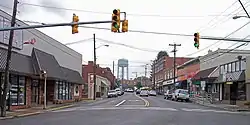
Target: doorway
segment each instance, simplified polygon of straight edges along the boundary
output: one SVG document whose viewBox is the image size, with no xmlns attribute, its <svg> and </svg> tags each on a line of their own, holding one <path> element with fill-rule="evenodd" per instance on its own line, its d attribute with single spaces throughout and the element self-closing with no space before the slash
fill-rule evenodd
<svg viewBox="0 0 250 125">
<path fill-rule="evenodd" d="M 32 105 L 38 105 L 39 103 L 39 80 L 32 80 L 31 85 L 31 101 Z"/>
</svg>

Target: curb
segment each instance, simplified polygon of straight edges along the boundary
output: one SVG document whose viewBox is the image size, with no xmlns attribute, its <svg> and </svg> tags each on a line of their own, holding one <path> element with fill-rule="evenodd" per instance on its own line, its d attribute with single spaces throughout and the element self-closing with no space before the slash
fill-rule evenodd
<svg viewBox="0 0 250 125">
<path fill-rule="evenodd" d="M 204 106 L 209 107 L 215 108 L 218 109 L 222 109 L 227 111 L 238 112 L 249 112 L 250 114 L 250 110 L 244 109 L 232 109 L 220 107 L 215 106 L 207 104 L 204 104 L 198 103 L 194 101 L 192 101 L 193 103 Z"/>
<path fill-rule="evenodd" d="M 72 107 L 76 105 L 72 104 L 71 105 L 67 105 L 59 107 L 52 108 L 44 111 L 39 111 L 28 113 L 17 115 L 4 117 L 0 117 L 0 120 L 3 120 L 16 118 L 29 116 L 41 114 L 49 111 L 53 111 L 62 109 Z"/>
<path fill-rule="evenodd" d="M 72 104 L 71 105 L 67 105 L 53 108 L 46 110 L 47 111 L 53 111 L 62 109 L 72 107 L 76 105 Z"/>
<path fill-rule="evenodd" d="M 9 116 L 5 117 L 0 117 L 0 120 L 5 120 L 14 118 L 14 116 Z"/>
</svg>

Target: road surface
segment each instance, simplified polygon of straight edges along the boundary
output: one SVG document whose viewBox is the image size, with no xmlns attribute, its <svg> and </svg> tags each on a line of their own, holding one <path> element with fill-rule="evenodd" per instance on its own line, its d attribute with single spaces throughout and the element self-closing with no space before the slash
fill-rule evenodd
<svg viewBox="0 0 250 125">
<path fill-rule="evenodd" d="M 4 120 L 0 120 L 0 125 L 250 125 L 250 114 L 242 113 L 238 113 L 214 109 L 190 103 L 180 102 L 166 100 L 161 96 L 151 97 L 140 97 L 132 93 L 125 93 L 124 95 L 116 98 L 110 98 L 97 101 L 93 103 L 82 103 L 75 107 L 50 112 L 38 115 L 20 118 Z"/>
</svg>

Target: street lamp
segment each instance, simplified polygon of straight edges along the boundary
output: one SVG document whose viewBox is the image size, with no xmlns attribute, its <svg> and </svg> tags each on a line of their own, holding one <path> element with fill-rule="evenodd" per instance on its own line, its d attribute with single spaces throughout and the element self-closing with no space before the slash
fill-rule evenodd
<svg viewBox="0 0 250 125">
<path fill-rule="evenodd" d="M 46 84 L 47 78 L 47 72 L 45 70 L 41 70 L 40 73 L 40 78 L 44 78 L 44 107 L 42 108 L 46 109 L 46 101 L 47 103 L 46 98 L 46 88 L 47 84 L 46 86 L 47 82 Z"/>
<path fill-rule="evenodd" d="M 236 19 L 244 17 L 245 18 L 250 18 L 247 16 L 234 16 L 233 19 Z"/>
<path fill-rule="evenodd" d="M 97 49 L 104 46 L 106 47 L 110 47 L 109 46 L 108 44 L 105 44 L 101 45 L 95 48 Z"/>
</svg>

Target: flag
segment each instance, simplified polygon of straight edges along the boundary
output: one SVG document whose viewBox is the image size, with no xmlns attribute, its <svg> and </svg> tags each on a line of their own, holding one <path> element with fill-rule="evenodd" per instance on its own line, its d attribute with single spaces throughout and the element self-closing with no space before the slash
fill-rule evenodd
<svg viewBox="0 0 250 125">
<path fill-rule="evenodd" d="M 25 42 L 22 44 L 30 44 L 34 45 L 36 43 L 36 39 L 34 38 L 32 38 L 32 39 Z"/>
</svg>

